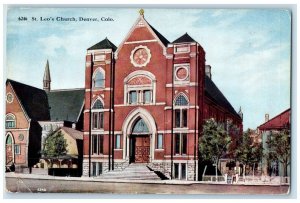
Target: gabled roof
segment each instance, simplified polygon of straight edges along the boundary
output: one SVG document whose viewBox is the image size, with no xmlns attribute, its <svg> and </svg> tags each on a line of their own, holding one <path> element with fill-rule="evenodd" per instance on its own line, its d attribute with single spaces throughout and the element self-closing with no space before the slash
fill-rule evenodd
<svg viewBox="0 0 300 203">
<path fill-rule="evenodd" d="M 112 49 L 113 53 L 117 48 L 107 37 L 105 39 L 101 41 L 89 48 L 87 49 L 89 50 L 104 49 Z"/>
<path fill-rule="evenodd" d="M 258 127 L 261 130 L 273 130 L 288 129 L 290 126 L 290 116 L 291 110 L 290 108 L 286 110 L 268 121 L 264 123 Z"/>
<path fill-rule="evenodd" d="M 139 22 L 141 22 L 146 25 L 144 26 L 147 27 L 154 37 L 158 40 L 160 45 L 165 49 L 170 42 L 160 33 L 151 25 L 146 21 L 143 15 L 140 15 L 129 31 L 126 36 L 121 43 L 118 48 L 116 52 L 117 53 L 118 53 L 120 49 L 121 49 L 123 45 L 128 39 L 132 33 L 135 29 Z"/>
<path fill-rule="evenodd" d="M 205 96 L 206 96 L 217 104 L 221 106 L 222 107 L 227 110 L 234 115 L 240 117 L 230 103 L 223 94 L 209 77 L 205 75 Z"/>
<path fill-rule="evenodd" d="M 173 43 L 184 43 L 184 42 L 188 43 L 197 42 L 195 40 L 186 33 L 185 34 L 173 41 Z"/>
<path fill-rule="evenodd" d="M 50 113 L 51 121 L 67 121 L 76 122 L 79 114 L 81 113 L 82 106 L 84 101 L 84 96 L 85 90 L 83 89 L 69 89 L 67 90 L 58 90 L 50 91 L 48 94 L 48 98 L 50 109 Z"/>
<path fill-rule="evenodd" d="M 48 101 L 46 92 L 43 90 L 12 80 L 8 79 L 7 80 L 11 85 L 14 91 L 27 114 L 29 118 L 34 120 L 37 121 L 49 120 L 50 118 Z"/>
<path fill-rule="evenodd" d="M 74 139 L 77 140 L 83 140 L 83 132 L 76 130 L 72 128 L 64 127 L 59 128 L 64 131 Z"/>
<path fill-rule="evenodd" d="M 157 36 L 164 45 L 167 46 L 170 42 L 160 33 L 150 24 L 145 20 Z"/>
</svg>

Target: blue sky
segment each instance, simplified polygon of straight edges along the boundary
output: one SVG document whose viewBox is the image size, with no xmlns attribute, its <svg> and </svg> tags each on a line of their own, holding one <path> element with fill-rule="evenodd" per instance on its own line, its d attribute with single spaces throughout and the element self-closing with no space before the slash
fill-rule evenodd
<svg viewBox="0 0 300 203">
<path fill-rule="evenodd" d="M 186 32 L 192 37 L 199 42 L 206 52 L 206 63 L 212 66 L 212 79 L 237 111 L 241 105 L 244 114 L 244 128 L 254 128 L 263 123 L 265 113 L 269 113 L 273 117 L 290 107 L 290 49 L 291 21 L 289 11 L 276 9 L 145 9 L 145 19 L 171 42 Z M 7 13 L 6 48 L 6 73 L 7 77 L 27 84 L 41 88 L 44 69 L 47 58 L 49 61 L 52 80 L 52 89 L 59 89 L 83 87 L 86 49 L 107 37 L 117 46 L 121 43 L 138 16 L 138 9 L 72 8 L 24 8 L 9 8 Z M 17 21 L 22 16 L 29 18 L 27 19 L 45 17 L 86 17 L 93 18 L 110 17 L 115 21 L 85 22 L 47 22 Z"/>
</svg>

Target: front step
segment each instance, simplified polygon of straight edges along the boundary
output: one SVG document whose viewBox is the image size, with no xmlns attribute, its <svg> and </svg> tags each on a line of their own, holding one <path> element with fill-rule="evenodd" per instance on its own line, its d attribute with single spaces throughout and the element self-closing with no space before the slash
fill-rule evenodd
<svg viewBox="0 0 300 203">
<path fill-rule="evenodd" d="M 116 179 L 135 180 L 161 180 L 154 171 L 152 171 L 148 168 L 146 164 L 130 164 L 128 167 L 121 171 L 120 170 L 114 171 L 110 171 L 106 173 L 100 175 L 99 178 L 104 179 Z"/>
</svg>

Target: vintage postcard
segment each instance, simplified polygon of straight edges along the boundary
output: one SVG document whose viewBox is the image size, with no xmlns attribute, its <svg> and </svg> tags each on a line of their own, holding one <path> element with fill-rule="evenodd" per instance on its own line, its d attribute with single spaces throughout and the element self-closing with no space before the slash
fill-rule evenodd
<svg viewBox="0 0 300 203">
<path fill-rule="evenodd" d="M 5 179 L 7 192 L 38 193 L 87 193 L 134 194 L 289 194 L 291 179 L 291 54 L 291 10 L 278 8 L 242 9 L 217 8 L 211 9 L 193 8 L 126 8 L 35 6 L 16 6 L 8 5 L 5 24 L 6 53 L 5 62 L 5 138 Z"/>
</svg>

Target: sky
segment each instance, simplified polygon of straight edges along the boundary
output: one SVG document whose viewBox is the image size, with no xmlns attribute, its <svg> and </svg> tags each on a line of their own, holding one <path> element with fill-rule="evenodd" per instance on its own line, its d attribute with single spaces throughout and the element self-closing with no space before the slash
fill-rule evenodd
<svg viewBox="0 0 300 203">
<path fill-rule="evenodd" d="M 156 9 L 145 8 L 145 19 L 171 42 L 175 40 L 186 32 L 202 46 L 206 53 L 206 63 L 212 67 L 212 79 L 237 111 L 241 106 L 244 116 L 244 130 L 248 128 L 254 129 L 264 122 L 264 117 L 266 113 L 270 114 L 270 119 L 290 107 L 290 84 L 291 64 L 290 60 L 291 52 L 291 18 L 289 10 L 275 9 Z M 140 14 L 137 8 L 128 9 L 112 8 L 66 8 L 10 7 L 7 12 L 6 37 L 6 77 L 33 86 L 41 88 L 46 61 L 49 60 L 52 83 L 52 89 L 84 88 L 85 60 L 86 49 L 107 37 L 118 47 Z M 40 18 L 57 18 L 55 17 L 94 18 L 110 18 L 115 21 L 74 22 L 40 21 Z M 26 16 L 27 21 L 18 20 Z M 31 21 L 32 17 L 36 17 L 37 21 Z"/>
</svg>

